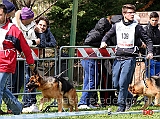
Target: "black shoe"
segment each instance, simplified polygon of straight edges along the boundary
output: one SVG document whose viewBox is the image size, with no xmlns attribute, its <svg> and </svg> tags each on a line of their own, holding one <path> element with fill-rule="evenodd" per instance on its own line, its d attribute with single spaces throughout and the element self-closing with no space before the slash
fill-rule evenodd
<svg viewBox="0 0 160 119">
<path fill-rule="evenodd" d="M 125 112 L 125 108 L 118 108 L 116 112 Z"/>
</svg>

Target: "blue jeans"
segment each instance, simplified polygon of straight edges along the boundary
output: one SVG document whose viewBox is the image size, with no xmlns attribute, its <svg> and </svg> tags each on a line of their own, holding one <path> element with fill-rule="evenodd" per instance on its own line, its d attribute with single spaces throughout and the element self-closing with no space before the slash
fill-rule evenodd
<svg viewBox="0 0 160 119">
<path fill-rule="evenodd" d="M 21 113 L 22 109 L 22 105 L 17 99 L 10 91 L 7 86 L 7 82 L 8 78 L 12 75 L 9 73 L 0 72 L 0 105 L 2 105 L 2 99 L 9 108 L 10 109 L 12 110 L 13 114 L 18 115 Z"/>
<path fill-rule="evenodd" d="M 36 99 L 36 94 L 24 94 L 22 101 L 24 105 L 24 107 L 28 107 L 32 105 L 32 104 L 36 104 L 37 100 Z M 25 66 L 26 75 L 25 80 L 26 78 L 25 82 L 24 93 L 29 93 L 28 90 L 28 88 L 26 88 L 26 84 L 29 82 L 30 76 L 30 69 L 27 63 Z M 31 91 L 32 93 L 36 92 L 36 89 L 35 89 Z"/>
<path fill-rule="evenodd" d="M 121 108 L 125 109 L 126 105 L 127 102 L 126 102 L 129 98 L 131 99 L 133 97 L 131 93 L 128 91 L 128 87 L 130 83 L 132 80 L 133 74 L 135 69 L 136 63 L 136 58 L 130 58 L 132 59 L 124 60 L 115 60 L 113 64 L 113 77 L 112 77 L 114 88 L 116 88 L 117 89 L 119 94 L 118 95 L 118 102 L 117 102 L 120 108 Z"/>
<path fill-rule="evenodd" d="M 96 60 L 92 59 L 88 59 L 86 60 L 82 60 L 81 63 L 84 69 L 84 77 L 83 86 L 83 90 L 85 90 L 96 89 L 96 88 L 98 84 L 98 64 Z M 82 95 L 80 101 L 78 105 L 89 105 L 91 101 L 92 100 L 92 103 L 94 99 L 91 99 L 90 100 L 90 96 L 94 93 L 92 92 L 82 92 Z M 96 102 L 96 99 L 95 100 Z"/>
<path fill-rule="evenodd" d="M 147 67 L 146 75 L 148 77 L 156 75 L 160 76 L 160 62 L 153 59 L 151 59 L 150 61 L 150 69 L 148 72 L 149 67 Z M 148 61 L 146 65 L 147 66 L 149 65 Z M 148 75 L 149 73 L 150 70 L 150 75 Z"/>
<path fill-rule="evenodd" d="M 11 76 L 8 80 L 8 85 L 7 83 L 8 87 L 12 93 L 19 93 L 20 91 L 20 90 L 24 84 L 24 72 L 25 68 L 24 70 L 25 66 L 25 61 L 19 61 L 18 63 L 17 61 L 15 74 L 11 74 Z M 14 96 L 18 98 L 18 95 L 16 95 Z"/>
</svg>

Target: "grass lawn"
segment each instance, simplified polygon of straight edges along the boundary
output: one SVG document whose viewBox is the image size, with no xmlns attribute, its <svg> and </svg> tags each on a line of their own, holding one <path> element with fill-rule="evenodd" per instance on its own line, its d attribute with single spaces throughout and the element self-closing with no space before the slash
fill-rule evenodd
<svg viewBox="0 0 160 119">
<path fill-rule="evenodd" d="M 90 115 L 76 116 L 60 117 L 57 119 L 106 119 L 104 118 L 111 119 L 151 119 L 149 118 L 154 119 L 158 119 L 160 117 L 160 113 L 155 113 L 151 116 L 140 114 L 124 114 L 112 115 L 108 115 L 107 113 L 105 114 L 97 114 L 93 115 L 95 114 Z M 106 108 L 91 109 L 81 110 L 78 111 L 97 111 L 108 110 L 108 108 L 111 108 L 113 113 L 114 112 L 117 110 L 117 106 L 107 106 Z M 129 110 L 132 111 L 139 111 L 138 108 L 139 108 L 143 105 L 143 101 L 140 105 L 133 105 L 131 109 Z M 51 107 L 48 113 L 53 113 L 57 112 L 57 107 Z M 150 106 L 149 105 L 148 110 L 159 110 L 160 108 L 160 107 Z M 37 105 L 39 105 L 39 101 L 41 98 L 42 97 L 41 94 L 38 94 L 37 97 L 37 101 L 38 99 Z M 6 111 L 6 106 L 3 102 L 2 109 L 4 111 Z M 47 102 L 49 103 L 46 103 L 44 107 L 48 106 L 51 102 Z M 78 94 L 79 100 L 81 95 L 81 94 L 79 91 Z M 21 101 L 22 100 L 22 96 L 19 96 L 19 100 Z M 55 119 L 53 118 L 47 118 L 46 116 L 46 119 Z M 38 116 L 38 113 L 37 114 Z"/>
</svg>

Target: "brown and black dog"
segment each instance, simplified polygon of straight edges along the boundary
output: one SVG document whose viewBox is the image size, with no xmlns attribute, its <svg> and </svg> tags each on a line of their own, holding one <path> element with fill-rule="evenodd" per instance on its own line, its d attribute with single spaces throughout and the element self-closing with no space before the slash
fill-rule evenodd
<svg viewBox="0 0 160 119">
<path fill-rule="evenodd" d="M 78 97 L 76 91 L 76 89 L 66 80 L 62 77 L 54 77 L 48 76 L 50 77 L 44 77 L 40 76 L 38 72 L 36 71 L 35 70 L 33 74 L 30 78 L 30 79 L 29 83 L 26 86 L 29 90 L 30 91 L 36 88 L 41 91 L 42 91 L 43 98 L 40 100 L 40 104 L 39 109 L 40 110 L 42 111 L 43 107 L 43 104 L 46 102 L 51 101 L 51 99 L 56 99 L 58 104 L 58 112 L 62 112 L 62 108 L 69 108 L 70 110 L 70 112 L 72 112 L 74 107 L 75 107 L 75 111 L 78 111 L 77 102 L 78 104 Z"/>
<path fill-rule="evenodd" d="M 133 93 L 133 94 L 142 95 L 148 97 L 148 98 L 147 102 L 146 100 L 144 106 L 141 107 L 142 110 L 143 108 L 143 110 L 147 108 L 153 101 L 154 99 L 155 104 L 153 105 L 158 106 L 160 106 L 160 77 L 158 76 L 153 76 L 150 78 L 146 78 L 145 80 L 141 80 L 137 82 L 132 86 L 129 86 L 129 91 Z"/>
</svg>

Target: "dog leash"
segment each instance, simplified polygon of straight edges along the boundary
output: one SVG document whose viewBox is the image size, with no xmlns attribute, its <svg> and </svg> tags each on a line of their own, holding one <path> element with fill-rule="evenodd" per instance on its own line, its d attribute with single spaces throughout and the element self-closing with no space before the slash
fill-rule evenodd
<svg viewBox="0 0 160 119">
<path fill-rule="evenodd" d="M 142 69 L 142 75 L 143 73 L 142 77 L 143 75 L 142 79 L 146 88 L 148 88 L 148 86 L 145 80 L 145 76 L 146 70 L 145 68 L 143 71 Z M 147 55 L 144 55 L 140 54 L 140 57 L 145 56 Z M 142 58 L 138 58 L 141 59 L 142 62 Z M 146 59 L 145 60 L 146 62 Z M 146 64 L 146 63 L 145 62 L 145 64 Z M 148 66 L 147 65 L 147 67 L 148 67 Z"/>
<path fill-rule="evenodd" d="M 98 50 L 103 48 L 98 48 L 98 49 L 92 52 L 87 57 L 82 58 L 80 61 L 79 61 L 72 66 L 66 69 L 67 69 L 57 75 L 54 75 L 58 78 L 64 73 L 79 63 L 83 60 L 87 59 L 89 57 L 93 54 L 100 50 Z M 144 83 L 147 88 L 149 87 L 147 85 L 143 77 L 143 81 L 144 81 Z M 140 54 L 135 52 L 131 54 L 139 55 Z M 144 57 L 148 55 L 143 55 L 141 54 L 141 56 L 144 56 Z M 129 51 L 128 53 L 130 53 Z M 144 74 L 143 74 L 144 75 Z M 144 77 L 144 76 L 143 76 Z"/>
<path fill-rule="evenodd" d="M 54 76 L 60 77 L 63 73 L 64 73 L 73 67 L 77 64 L 81 62 L 81 61 L 86 59 L 92 55 L 93 54 L 97 52 L 98 50 L 99 52 L 99 49 L 104 49 L 102 48 L 98 48 L 98 49 L 90 53 L 88 56 L 83 58 L 72 66 L 68 68 L 59 74 Z M 139 53 L 134 52 L 131 54 L 138 55 L 139 55 Z M 147 56 L 145 55 L 140 55 L 143 56 Z M 129 53 L 131 52 L 126 52 Z M 117 57 L 118 57 L 118 56 L 117 55 Z"/>
<path fill-rule="evenodd" d="M 99 49 L 105 49 L 103 48 L 98 48 L 98 49 L 90 53 L 88 56 L 83 58 L 72 66 L 60 73 L 61 74 L 59 74 L 55 76 L 59 77 L 64 73 L 70 69 L 83 60 L 87 59 L 87 58 L 98 51 L 99 51 Z M 134 53 L 136 52 L 132 53 L 133 54 L 138 55 L 138 53 Z M 130 53 L 129 51 L 128 53 Z"/>
<path fill-rule="evenodd" d="M 100 51 L 98 50 L 103 48 L 99 48 L 95 50 L 88 55 L 88 56 L 81 59 L 79 60 L 81 61 L 79 61 L 72 66 L 68 68 L 59 74 L 54 76 L 56 76 L 58 78 L 64 73 L 79 63 L 83 60 L 87 59 L 89 57 L 93 54 L 97 52 L 98 51 Z"/>
</svg>

